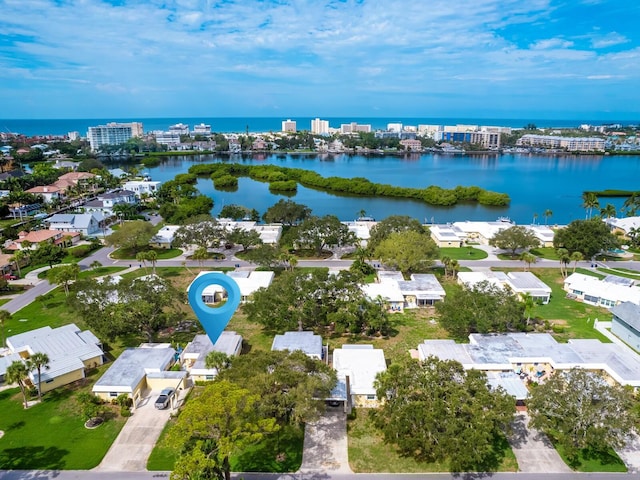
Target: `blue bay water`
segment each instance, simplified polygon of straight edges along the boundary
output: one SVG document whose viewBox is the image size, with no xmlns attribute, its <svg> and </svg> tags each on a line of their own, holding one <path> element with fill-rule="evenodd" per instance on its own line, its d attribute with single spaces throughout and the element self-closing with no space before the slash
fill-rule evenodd
<svg viewBox="0 0 640 480">
<path fill-rule="evenodd" d="M 434 207 L 418 201 L 382 198 L 341 196 L 318 191 L 299 186 L 298 191 L 291 199 L 309 206 L 316 215 L 335 214 L 342 220 L 353 220 L 362 209 L 378 220 L 394 214 L 409 215 L 425 222 L 442 223 L 469 220 L 494 220 L 500 216 L 507 216 L 518 223 L 527 224 L 532 223 L 537 213 L 536 223 L 565 224 L 573 220 L 585 217 L 581 196 L 584 191 L 608 189 L 639 190 L 640 156 L 558 156 L 504 155 L 452 156 L 428 154 L 399 157 L 392 156 L 372 157 L 353 155 L 275 155 L 221 157 L 210 155 L 172 157 L 165 159 L 161 165 L 147 170 L 154 180 L 170 181 L 176 174 L 186 172 L 192 164 L 215 162 L 237 162 L 249 165 L 269 164 L 313 170 L 324 176 L 353 177 L 364 177 L 376 182 L 400 186 L 423 188 L 433 184 L 447 188 L 476 185 L 485 189 L 510 194 L 511 204 L 505 208 L 494 208 L 465 203 L 451 207 Z M 198 189 L 215 200 L 213 213 L 217 214 L 225 204 L 239 204 L 256 209 L 261 213 L 284 196 L 270 193 L 267 184 L 241 177 L 237 192 L 222 192 L 215 190 L 210 178 L 202 178 L 198 180 Z M 602 198 L 601 205 L 611 203 L 619 209 L 625 199 Z M 550 209 L 554 214 L 546 220 L 542 214 Z"/>
</svg>

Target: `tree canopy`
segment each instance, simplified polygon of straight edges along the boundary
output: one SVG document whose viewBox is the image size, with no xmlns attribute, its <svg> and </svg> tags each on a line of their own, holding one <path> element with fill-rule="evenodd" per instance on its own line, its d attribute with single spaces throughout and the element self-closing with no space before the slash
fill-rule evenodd
<svg viewBox="0 0 640 480">
<path fill-rule="evenodd" d="M 509 291 L 485 281 L 477 284 L 471 288 L 459 287 L 450 292 L 445 301 L 436 303 L 436 309 L 440 316 L 440 323 L 451 335 L 460 340 L 467 340 L 469 333 L 487 333 L 523 330 L 527 327 L 524 318 L 524 303 L 520 301 Z"/>
<path fill-rule="evenodd" d="M 391 233 L 409 230 L 422 234 L 427 232 L 417 219 L 407 216 L 397 215 L 393 215 L 384 219 L 371 228 L 370 235 L 367 246 L 373 252 L 378 245 L 378 244 L 388 237 Z"/>
<path fill-rule="evenodd" d="M 148 245 L 149 241 L 155 232 L 153 225 L 149 222 L 141 220 L 134 220 L 122 224 L 119 229 L 106 237 L 105 241 L 107 245 L 125 249 L 130 249 L 135 253 Z"/>
<path fill-rule="evenodd" d="M 428 235 L 411 230 L 395 232 L 390 233 L 388 237 L 381 241 L 375 249 L 374 254 L 383 264 L 400 270 L 405 273 L 421 271 L 433 264 L 433 260 L 438 257 L 438 248 L 434 241 Z"/>
<path fill-rule="evenodd" d="M 378 375 L 375 385 L 378 398 L 384 400 L 375 415 L 375 423 L 382 433 L 386 442 L 396 448 L 400 454 L 424 462 L 448 462 L 451 471 L 491 471 L 496 469 L 501 461 L 502 453 L 496 446 L 513 418 L 515 411 L 515 400 L 500 389 L 491 391 L 484 373 L 477 370 L 466 370 L 457 362 L 430 357 L 424 361 L 406 360 L 401 363 L 394 363 L 384 372 Z"/>
<path fill-rule="evenodd" d="M 638 418 L 632 409 L 633 399 L 631 392 L 617 384 L 610 384 L 600 374 L 590 371 L 575 369 L 569 371 L 557 372 L 544 382 L 531 391 L 531 396 L 528 402 L 529 413 L 531 417 L 531 426 L 542 430 L 557 440 L 564 448 L 570 458 L 576 459 L 580 450 L 589 449 L 594 452 L 605 452 L 610 448 L 622 447 L 635 427 Z"/>
<path fill-rule="evenodd" d="M 565 248 L 570 253 L 578 251 L 584 255 L 584 258 L 590 259 L 600 252 L 611 250 L 619 246 L 617 239 L 610 231 L 607 225 L 599 218 L 584 220 L 573 220 L 567 227 L 557 230 L 554 237 L 554 248 Z"/>
<path fill-rule="evenodd" d="M 201 248 L 213 248 L 218 247 L 225 234 L 224 230 L 217 220 L 208 215 L 198 215 L 188 219 L 184 223 L 175 233 L 173 243 L 175 246 L 182 247 L 190 245 L 195 245 Z"/>
<path fill-rule="evenodd" d="M 297 270 L 285 272 L 276 278 L 268 288 L 255 292 L 251 301 L 243 307 L 248 316 L 271 331 L 282 332 L 292 330 L 321 330 L 328 327 L 340 332 L 371 334 L 377 333 L 386 334 L 390 326 L 388 314 L 383 305 L 367 299 L 357 283 L 359 277 L 348 271 L 344 271 L 337 275 L 329 275 L 328 271 L 323 269 L 315 269 L 311 272 Z"/>
<path fill-rule="evenodd" d="M 311 215 L 311 209 L 305 205 L 299 204 L 291 200 L 285 200 L 281 199 L 275 204 L 267 209 L 267 210 L 263 216 L 264 221 L 268 223 L 280 223 L 291 226 L 299 223 L 307 218 Z"/>
<path fill-rule="evenodd" d="M 335 371 L 322 361 L 310 357 L 298 350 L 293 352 L 283 351 L 261 351 L 234 358 L 232 368 L 221 371 L 220 377 L 241 386 L 260 397 L 259 413 L 262 418 L 275 418 L 279 424 L 300 424 L 315 421 L 324 410 L 324 398 L 327 398 L 337 382 Z"/>
<path fill-rule="evenodd" d="M 532 230 L 524 226 L 516 225 L 505 229 L 501 230 L 494 235 L 489 241 L 490 245 L 501 249 L 510 251 L 512 259 L 516 256 L 516 251 L 521 249 L 526 250 L 539 246 L 540 242 Z"/>
<path fill-rule="evenodd" d="M 74 292 L 71 296 L 71 304 L 80 314 L 89 327 L 103 337 L 111 340 L 117 337 L 131 334 L 142 333 L 146 335 L 147 341 L 152 342 L 158 331 L 176 322 L 177 309 L 182 295 L 170 284 L 154 274 L 143 278 L 123 279 L 118 282 L 107 279 L 85 279 L 74 283 Z"/>
<path fill-rule="evenodd" d="M 347 226 L 341 223 L 337 216 L 331 215 L 327 215 L 323 217 L 312 216 L 306 219 L 298 226 L 297 231 L 296 244 L 301 248 L 309 248 L 314 250 L 317 256 L 320 256 L 323 250 L 328 247 L 354 245 L 357 241 L 354 234 L 350 232 Z"/>
</svg>

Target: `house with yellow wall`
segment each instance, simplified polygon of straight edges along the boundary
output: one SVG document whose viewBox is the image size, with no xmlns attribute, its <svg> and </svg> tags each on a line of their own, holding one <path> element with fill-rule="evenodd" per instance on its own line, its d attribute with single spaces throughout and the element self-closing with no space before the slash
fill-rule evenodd
<svg viewBox="0 0 640 480">
<path fill-rule="evenodd" d="M 56 328 L 47 326 L 9 337 L 5 340 L 10 353 L 18 355 L 25 362 L 36 353 L 45 353 L 49 359 L 48 368 L 41 369 L 41 388 L 43 393 L 86 377 L 86 371 L 97 367 L 103 364 L 103 352 L 100 340 L 89 330 L 81 331 L 74 323 Z M 36 370 L 29 372 L 29 378 L 34 387 L 38 388 L 38 375 Z"/>
</svg>

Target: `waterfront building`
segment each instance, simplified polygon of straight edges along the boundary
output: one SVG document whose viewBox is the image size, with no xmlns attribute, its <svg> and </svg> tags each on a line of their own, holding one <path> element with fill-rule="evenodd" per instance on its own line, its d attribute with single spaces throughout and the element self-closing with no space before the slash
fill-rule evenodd
<svg viewBox="0 0 640 480">
<path fill-rule="evenodd" d="M 329 122 L 326 120 L 322 120 L 318 118 L 311 121 L 311 133 L 319 135 L 329 135 Z"/>
<path fill-rule="evenodd" d="M 404 139 L 399 142 L 402 147 L 404 147 L 405 150 L 413 152 L 421 152 L 422 150 L 422 145 L 420 141 L 421 140 L 413 139 Z"/>
<path fill-rule="evenodd" d="M 352 122 L 348 124 L 341 124 L 340 133 L 344 134 L 353 133 L 360 133 L 358 132 L 368 133 L 372 130 L 370 124 L 359 124 L 356 122 Z"/>
<path fill-rule="evenodd" d="M 298 130 L 297 129 L 296 121 L 290 120 L 292 119 L 288 119 L 284 121 L 282 121 L 282 132 L 290 133 L 294 133 Z"/>
<path fill-rule="evenodd" d="M 27 193 L 41 196 L 45 203 L 51 203 L 56 200 L 60 200 L 64 197 L 64 193 L 62 189 L 54 185 L 50 185 L 46 186 L 36 186 L 29 189 L 24 192 Z"/>
<path fill-rule="evenodd" d="M 143 134 L 143 126 L 141 122 L 121 123 L 112 122 L 105 125 L 101 125 L 94 127 L 89 127 L 88 132 L 88 137 L 92 151 L 98 151 L 101 146 L 106 145 L 118 145 L 126 142 L 133 137 L 141 137 Z"/>
<path fill-rule="evenodd" d="M 168 130 L 169 132 L 176 133 L 179 135 L 189 135 L 189 125 L 181 123 L 171 125 Z"/>
<path fill-rule="evenodd" d="M 211 125 L 202 123 L 198 124 L 200 125 L 194 125 L 193 135 L 210 135 L 211 133 Z"/>
<path fill-rule="evenodd" d="M 401 123 L 388 123 L 387 126 L 387 131 L 391 132 L 400 133 L 403 129 L 403 124 Z"/>
<path fill-rule="evenodd" d="M 554 135 L 547 135 L 527 134 L 518 139 L 516 146 L 532 146 L 559 149 L 564 149 L 568 151 L 581 151 L 585 152 L 598 151 L 604 151 L 605 147 L 605 139 L 594 137 L 566 137 Z"/>
<path fill-rule="evenodd" d="M 80 135 L 78 131 L 70 131 L 72 132 L 68 132 L 68 139 L 71 141 L 79 140 L 80 139 Z"/>
<path fill-rule="evenodd" d="M 155 140 L 159 144 L 166 145 L 171 147 L 175 147 L 181 145 L 181 140 L 180 138 L 181 134 L 177 131 L 154 131 Z"/>
<path fill-rule="evenodd" d="M 139 198 L 144 194 L 151 196 L 156 193 L 160 186 L 161 182 L 159 181 L 128 181 L 123 184 L 123 189 L 127 190 L 132 192 Z"/>
</svg>

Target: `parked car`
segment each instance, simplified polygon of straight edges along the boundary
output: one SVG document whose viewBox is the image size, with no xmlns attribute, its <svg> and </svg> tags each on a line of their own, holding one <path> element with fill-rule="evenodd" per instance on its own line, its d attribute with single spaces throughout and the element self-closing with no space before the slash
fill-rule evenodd
<svg viewBox="0 0 640 480">
<path fill-rule="evenodd" d="M 16 275 L 12 274 L 4 274 L 4 279 L 7 280 L 16 280 L 19 278 Z"/>
<path fill-rule="evenodd" d="M 171 388 L 167 388 L 162 390 L 160 395 L 158 397 L 155 402 L 155 409 L 166 409 L 170 404 L 171 399 L 176 391 Z"/>
</svg>

